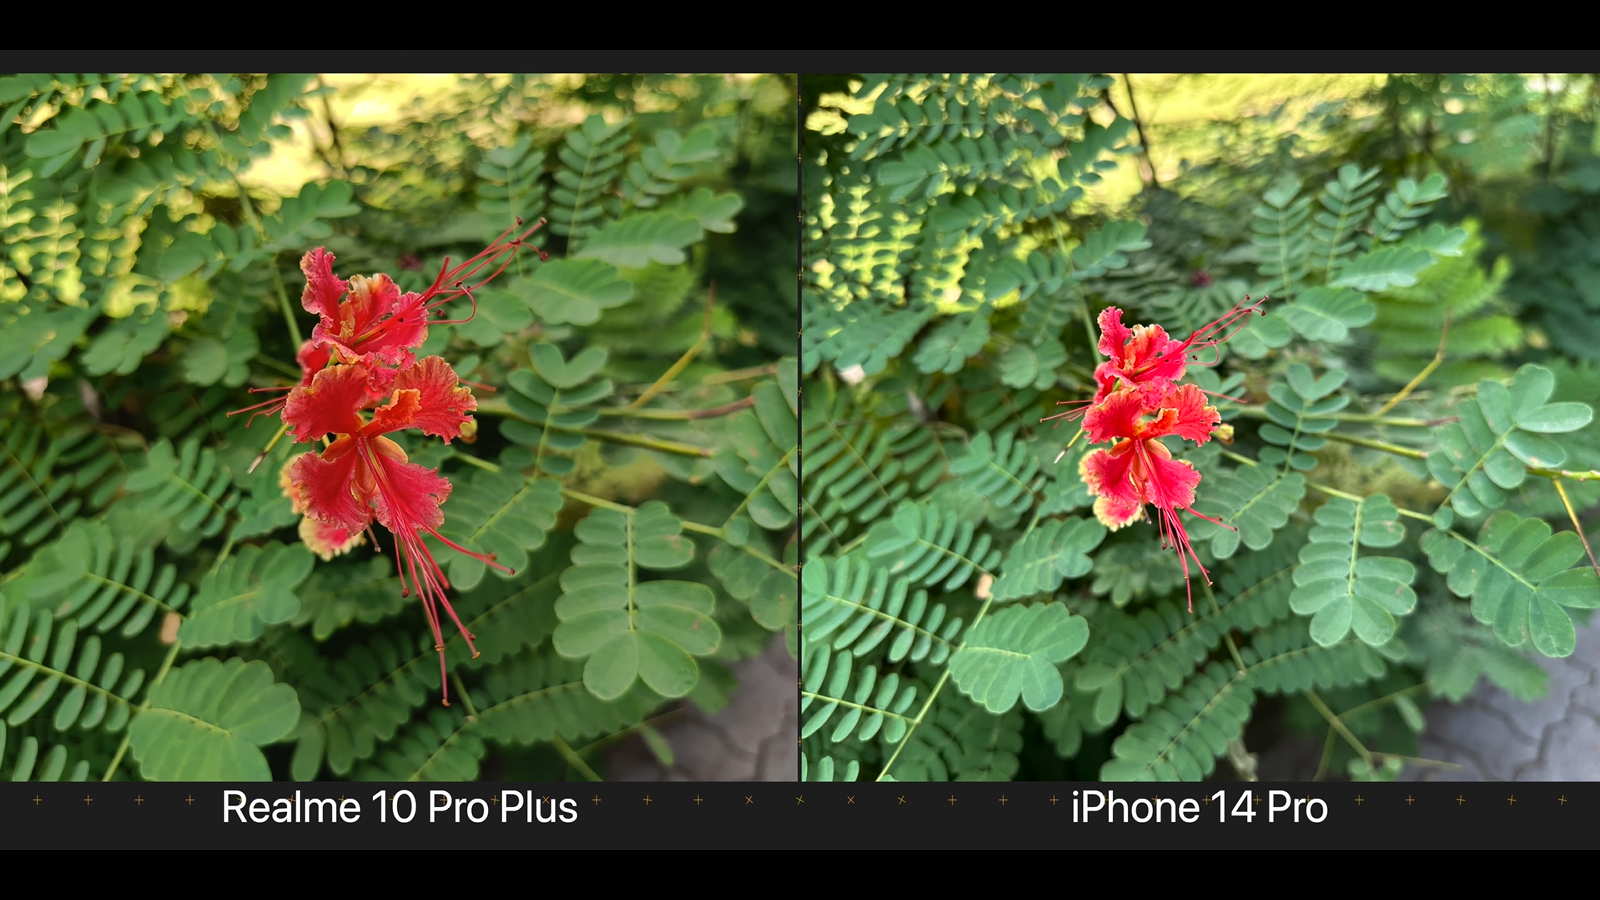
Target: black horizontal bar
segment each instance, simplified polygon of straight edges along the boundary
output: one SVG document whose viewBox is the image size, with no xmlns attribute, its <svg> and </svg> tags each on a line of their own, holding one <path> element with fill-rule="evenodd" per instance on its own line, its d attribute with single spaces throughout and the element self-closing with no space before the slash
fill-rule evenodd
<svg viewBox="0 0 1600 900">
<path fill-rule="evenodd" d="M 121 72 L 210 71 L 392 73 L 427 72 L 677 72 L 700 73 L 741 72 L 806 73 L 1057 71 L 1201 72 L 1206 73 L 1516 72 L 1583 70 L 1589 52 L 1572 50 L 1225 50 L 1077 49 L 936 50 L 658 49 L 534 49 L 430 50 L 425 53 L 345 48 L 335 50 L 183 49 L 100 50 L 19 48 L 5 51 L 6 71 L 37 72 L 92 68 Z"/>
<path fill-rule="evenodd" d="M 505 849 L 1084 850 L 1107 849 L 1600 849 L 1600 784 L 1540 783 L 1496 784 L 819 784 L 811 783 L 491 784 L 340 783 L 332 784 L 67 784 L 0 784 L 0 813 L 7 849 Z"/>
</svg>

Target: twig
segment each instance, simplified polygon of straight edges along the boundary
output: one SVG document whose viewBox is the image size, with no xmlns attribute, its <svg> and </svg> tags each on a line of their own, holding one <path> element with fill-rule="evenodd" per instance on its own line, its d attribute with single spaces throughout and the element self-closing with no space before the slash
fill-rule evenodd
<svg viewBox="0 0 1600 900">
<path fill-rule="evenodd" d="M 1583 529 L 1581 522 L 1565 490 L 1560 477 L 1550 479 L 1556 489 L 1580 539 L 1584 547 L 1592 566 L 1600 575 L 1600 563 L 1597 562 Z"/>
<path fill-rule="evenodd" d="M 633 406 L 600 408 L 598 412 L 604 416 L 623 416 L 633 418 L 661 420 L 695 420 L 723 416 L 754 405 L 753 395 L 720 407 L 693 410 L 639 409 Z"/>
<path fill-rule="evenodd" d="M 328 96 L 327 87 L 322 75 L 318 73 L 317 78 L 318 87 L 322 90 L 321 98 L 337 162 L 337 166 L 341 177 L 348 180 L 349 173 L 339 134 L 339 127 L 335 121 Z"/>
<path fill-rule="evenodd" d="M 1159 187 L 1159 182 L 1150 152 L 1150 145 L 1137 105 L 1130 75 L 1125 72 L 1122 77 L 1127 90 L 1130 107 L 1131 117 L 1140 141 L 1141 150 L 1148 172 L 1144 179 L 1146 185 Z"/>
<path fill-rule="evenodd" d="M 1408 397 L 1444 360 L 1451 318 L 1452 311 L 1447 309 L 1441 333 L 1440 341 L 1434 357 L 1404 388 L 1387 402 L 1376 412 L 1376 416 L 1383 416 Z"/>
<path fill-rule="evenodd" d="M 1357 752 L 1370 768 L 1373 764 L 1373 755 L 1349 730 L 1340 717 L 1331 711 L 1314 690 L 1309 690 L 1304 693 L 1307 698 L 1317 710 L 1328 722 Z"/>
<path fill-rule="evenodd" d="M 704 321 L 701 334 L 694 344 L 653 384 L 629 406 L 634 409 L 641 407 L 659 391 L 663 385 L 671 381 L 688 366 L 709 341 L 710 337 L 714 300 L 715 282 L 709 285 Z"/>
<path fill-rule="evenodd" d="M 602 778 L 556 733 L 551 739 L 552 744 L 571 766 L 579 771 L 589 782 L 603 782 Z"/>
</svg>

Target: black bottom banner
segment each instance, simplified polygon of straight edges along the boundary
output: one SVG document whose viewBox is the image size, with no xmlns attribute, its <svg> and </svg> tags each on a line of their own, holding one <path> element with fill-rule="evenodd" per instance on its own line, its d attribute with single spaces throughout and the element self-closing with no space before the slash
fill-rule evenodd
<svg viewBox="0 0 1600 900">
<path fill-rule="evenodd" d="M 0 784 L 0 817 L 7 849 L 471 849 L 862 850 L 1341 849 L 1600 849 L 1600 784 L 1469 784 L 939 784 L 695 783 L 607 784 L 214 784 Z"/>
</svg>

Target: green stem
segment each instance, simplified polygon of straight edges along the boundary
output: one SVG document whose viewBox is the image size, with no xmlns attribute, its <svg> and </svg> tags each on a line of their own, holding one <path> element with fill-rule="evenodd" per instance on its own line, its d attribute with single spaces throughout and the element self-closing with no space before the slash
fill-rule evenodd
<svg viewBox="0 0 1600 900">
<path fill-rule="evenodd" d="M 1240 673 L 1244 673 L 1247 668 L 1235 643 L 1230 630 L 1224 632 L 1223 636 L 1230 653 L 1236 664 Z M 1205 580 L 1203 586 L 1205 590 L 1215 618 L 1220 621 L 1222 617 L 1222 611 L 1215 597 L 1214 591 L 1209 580 Z"/>
<path fill-rule="evenodd" d="M 685 530 L 704 534 L 722 539 L 725 535 L 723 529 L 685 520 L 680 520 Z"/>
<path fill-rule="evenodd" d="M 1366 498 L 1350 493 L 1328 486 L 1313 482 L 1306 482 L 1307 486 L 1333 496 L 1342 498 L 1359 504 Z M 1398 513 L 1404 516 L 1426 522 L 1432 523 L 1434 517 L 1405 508 L 1396 507 Z"/>
<path fill-rule="evenodd" d="M 558 735 L 552 735 L 551 743 L 566 761 L 590 782 L 603 782 L 602 778 Z"/>
<path fill-rule="evenodd" d="M 452 671 L 451 676 L 459 695 L 462 699 L 466 709 L 467 715 L 469 721 L 478 719 L 478 711 L 472 701 L 458 673 Z"/>
<path fill-rule="evenodd" d="M 1323 418 L 1344 422 L 1386 425 L 1398 427 L 1408 427 L 1431 428 L 1455 420 L 1454 416 L 1435 419 L 1424 419 L 1392 417 L 1381 414 L 1343 413 L 1329 413 L 1315 416 L 1314 418 Z M 1235 406 L 1236 411 L 1252 418 L 1261 419 L 1270 419 L 1263 406 Z"/>
<path fill-rule="evenodd" d="M 917 716 L 897 745 L 894 753 L 881 771 L 876 781 L 881 781 L 883 777 L 889 773 L 912 735 L 920 725 L 930 710 L 935 700 L 950 677 L 950 669 L 946 665 L 940 679 L 932 690 Z M 992 595 L 985 600 L 979 611 L 966 631 L 967 636 L 973 633 L 993 602 Z M 965 639 L 964 637 L 961 646 L 956 648 L 952 655 L 964 647 Z"/>
<path fill-rule="evenodd" d="M 674 421 L 693 420 L 723 416 L 753 406 L 754 395 L 716 408 L 685 410 L 638 408 L 632 407 L 606 407 L 595 410 L 603 416 L 623 417 L 656 420 L 670 420 Z"/>
<path fill-rule="evenodd" d="M 653 438 L 580 428 L 567 428 L 551 425 L 543 425 L 554 430 L 563 431 L 614 443 L 680 455 L 701 458 L 709 458 L 715 456 L 714 450 L 680 442 L 669 441 Z"/>
<path fill-rule="evenodd" d="M 1309 690 L 1304 693 L 1307 698 L 1318 711 L 1328 722 L 1356 751 L 1369 767 L 1373 767 L 1373 755 L 1349 730 L 1338 715 L 1334 714 L 1321 699 L 1314 690 Z"/>
<path fill-rule="evenodd" d="M 1236 462 L 1254 467 L 1260 464 L 1258 462 L 1240 454 L 1227 450 L 1222 450 L 1220 454 Z"/>
<path fill-rule="evenodd" d="M 612 510 L 627 515 L 632 515 L 636 510 L 632 507 L 571 489 L 563 486 L 560 492 L 565 496 L 596 507 Z"/>
<path fill-rule="evenodd" d="M 297 381 L 302 377 L 302 372 L 275 359 L 262 355 L 258 354 L 254 360 Z"/>
<path fill-rule="evenodd" d="M 647 728 L 657 727 L 665 722 L 685 715 L 687 710 L 683 707 L 677 707 L 638 724 L 606 736 L 575 750 L 578 755 L 583 756 L 624 739 Z"/>
<path fill-rule="evenodd" d="M 1345 435 L 1335 432 L 1329 432 L 1318 436 L 1324 438 L 1380 451 L 1417 460 L 1426 460 L 1426 454 L 1422 451 L 1382 441 Z"/>
<path fill-rule="evenodd" d="M 150 704 L 149 695 L 168 673 L 180 650 L 181 643 L 175 638 L 172 646 L 146 691 L 146 698 L 135 713 L 135 717 L 148 709 Z M 126 730 L 111 763 L 102 779 L 103 784 L 112 780 L 130 746 L 131 732 Z"/>
<path fill-rule="evenodd" d="M 488 471 L 497 473 L 503 471 L 500 465 L 482 459 L 475 456 L 458 452 L 453 452 L 451 458 L 460 460 L 481 469 Z"/>
</svg>

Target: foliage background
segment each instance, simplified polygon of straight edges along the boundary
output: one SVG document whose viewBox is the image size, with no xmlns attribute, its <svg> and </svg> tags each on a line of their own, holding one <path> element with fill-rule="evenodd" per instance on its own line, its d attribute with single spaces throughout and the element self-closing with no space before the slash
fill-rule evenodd
<svg viewBox="0 0 1600 900">
<path fill-rule="evenodd" d="M 805 86 L 804 495 L 802 755 L 811 780 L 1191 780 L 1253 776 L 1256 756 L 1282 727 L 1313 733 L 1325 747 L 1318 778 L 1392 779 L 1415 758 L 1425 699 L 1460 700 L 1483 677 L 1528 700 L 1547 687 L 1532 654 L 1565 655 L 1600 597 L 1600 584 L 1574 524 L 1595 532 L 1598 426 L 1588 405 L 1600 392 L 1589 224 L 1596 212 L 1596 84 L 1593 76 L 1245 76 L 1000 74 L 807 77 Z M 1191 376 L 1204 388 L 1243 399 L 1218 405 L 1236 437 L 1179 453 L 1203 472 L 1196 509 L 1238 526 L 1236 534 L 1184 516 L 1216 585 L 1195 578 L 1195 615 L 1185 610 L 1180 568 L 1147 522 L 1107 535 L 1076 473 L 1083 442 L 1059 459 L 1076 428 L 1041 424 L 1060 401 L 1090 397 L 1097 312 L 1116 304 L 1130 323 L 1160 323 L 1180 339 L 1247 296 L 1271 295 L 1267 313 L 1227 343 L 1222 364 Z"/>
<path fill-rule="evenodd" d="M 779 631 L 794 645 L 795 562 L 796 380 L 792 338 L 796 126 L 792 80 L 771 76 L 434 76 L 425 79 L 331 76 L 57 74 L 0 76 L 0 378 L 6 382 L 0 414 L 0 773 L 15 779 L 547 779 L 603 777 L 602 747 L 674 716 L 680 698 L 715 711 L 734 688 L 728 663 L 759 653 Z M 401 597 L 389 547 L 318 561 L 300 543 L 277 477 L 292 448 L 285 439 L 250 473 L 278 423 L 224 415 L 257 401 L 245 388 L 296 381 L 295 352 L 316 321 L 299 306 L 301 255 L 326 244 L 341 276 L 387 272 L 408 291 L 425 288 L 444 259 L 474 255 L 517 216 L 550 222 L 535 235 L 549 262 L 527 253 L 486 291 L 473 322 L 432 328 L 420 355 L 443 354 L 464 378 L 484 383 L 473 443 L 410 440 L 406 450 L 453 480 L 444 533 L 517 569 L 509 579 L 432 542 L 483 655 L 470 661 L 458 635 L 449 641 L 453 707 L 440 707 L 436 658 L 421 609 Z M 628 643 L 645 640 L 656 664 L 629 668 Z M 591 604 L 629 613 L 618 634 L 614 614 L 582 616 L 583 586 Z"/>
</svg>

